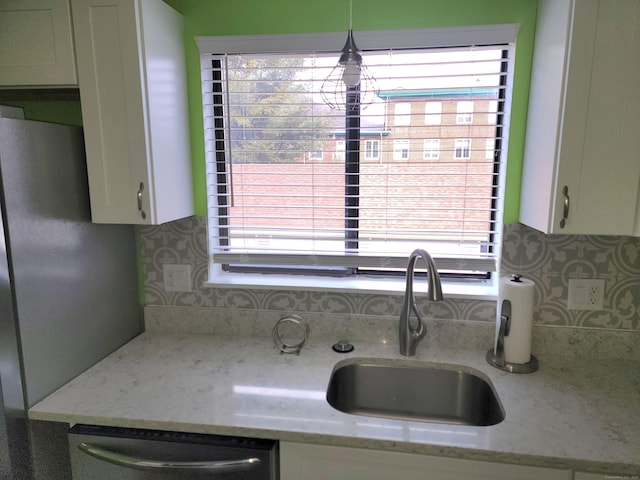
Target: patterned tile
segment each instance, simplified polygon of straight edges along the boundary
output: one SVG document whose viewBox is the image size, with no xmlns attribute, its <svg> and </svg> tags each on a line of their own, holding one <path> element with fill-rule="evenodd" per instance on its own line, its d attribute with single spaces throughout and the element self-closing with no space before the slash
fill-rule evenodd
<svg viewBox="0 0 640 480">
<path fill-rule="evenodd" d="M 515 224 L 504 227 L 501 275 L 520 273 L 536 283 L 536 294 L 534 320 L 537 325 L 548 325 L 635 330 L 640 329 L 640 238 L 569 235 L 546 235 L 522 225 Z M 398 296 L 351 294 L 327 292 L 202 288 L 208 276 L 206 219 L 196 216 L 159 226 L 138 227 L 138 235 L 145 275 L 145 303 L 150 306 L 195 307 L 212 307 L 248 311 L 303 312 L 342 315 L 397 316 L 400 312 L 402 299 Z M 420 308 L 425 317 L 442 320 L 456 320 L 494 322 L 496 302 L 475 300 L 446 300 L 438 303 L 422 302 Z M 567 309 L 568 281 L 572 278 L 593 278 L 604 279 L 606 283 L 604 309 L 600 311 L 572 311 Z M 163 291 L 162 266 L 166 263 L 178 263 L 191 265 L 194 290 L 187 293 Z"/>
</svg>

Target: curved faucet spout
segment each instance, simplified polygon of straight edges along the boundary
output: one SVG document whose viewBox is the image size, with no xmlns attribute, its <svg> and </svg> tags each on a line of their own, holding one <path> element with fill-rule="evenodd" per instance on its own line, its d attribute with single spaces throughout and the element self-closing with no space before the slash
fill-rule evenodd
<svg viewBox="0 0 640 480">
<path fill-rule="evenodd" d="M 406 356 L 414 356 L 417 345 L 426 333 L 426 327 L 419 314 L 416 304 L 413 289 L 414 270 L 416 262 L 418 258 L 423 258 L 427 264 L 428 284 L 428 300 L 433 301 L 439 301 L 443 300 L 441 281 L 434 261 L 430 254 L 424 249 L 415 249 L 409 257 L 406 276 L 406 285 L 402 309 L 399 321 L 399 336 L 400 354 Z M 415 315 L 418 324 L 414 327 L 410 323 L 411 312 Z"/>
</svg>

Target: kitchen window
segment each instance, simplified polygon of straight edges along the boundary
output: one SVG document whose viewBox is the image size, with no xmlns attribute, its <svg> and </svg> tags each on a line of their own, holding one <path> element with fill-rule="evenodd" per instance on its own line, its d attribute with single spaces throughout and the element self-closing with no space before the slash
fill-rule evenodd
<svg viewBox="0 0 640 480">
<path fill-rule="evenodd" d="M 322 284 L 324 288 L 361 288 L 352 279 L 371 281 L 397 279 L 401 289 L 408 256 L 414 248 L 425 248 L 433 255 L 443 276 L 452 275 L 459 280 L 488 278 L 497 268 L 501 229 L 501 212 L 506 155 L 507 112 L 510 97 L 514 26 L 498 26 L 489 37 L 513 37 L 500 43 L 483 42 L 483 46 L 459 45 L 459 37 L 452 28 L 451 46 L 413 47 L 424 44 L 430 31 L 384 32 L 362 32 L 356 36 L 365 62 L 379 83 L 372 104 L 359 105 L 357 88 L 351 92 L 351 114 L 345 109 L 333 110 L 324 104 L 318 90 L 338 58 L 342 40 L 334 34 L 245 37 L 208 37 L 197 39 L 201 50 L 209 214 L 210 283 L 278 287 Z M 496 101 L 498 124 L 473 126 L 474 138 L 493 142 L 494 158 L 462 163 L 453 161 L 453 156 L 470 155 L 471 139 L 467 139 L 466 148 L 452 142 L 457 127 L 441 115 L 441 138 L 434 138 L 434 128 L 426 125 L 424 104 Z M 310 151 L 334 153 L 310 161 Z M 412 144 L 424 154 L 410 155 Z M 450 162 L 441 157 L 447 147 L 449 151 Z M 396 128 L 399 117 L 403 117 L 401 129 Z"/>
</svg>

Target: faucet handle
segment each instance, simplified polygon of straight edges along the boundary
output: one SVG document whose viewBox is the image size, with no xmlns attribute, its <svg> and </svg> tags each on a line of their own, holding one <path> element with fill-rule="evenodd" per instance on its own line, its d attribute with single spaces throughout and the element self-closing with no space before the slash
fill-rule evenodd
<svg viewBox="0 0 640 480">
<path fill-rule="evenodd" d="M 415 249 L 410 256 L 407 267 L 406 280 L 406 285 L 402 309 L 399 322 L 399 334 L 400 354 L 406 356 L 414 356 L 417 344 L 426 334 L 426 327 L 420 316 L 415 302 L 415 298 L 413 288 L 413 280 L 415 264 L 418 258 L 422 257 L 425 261 L 427 265 L 428 283 L 428 299 L 432 301 L 439 301 L 443 299 L 441 283 L 437 268 L 433 259 L 429 253 L 423 249 Z M 417 325 L 414 329 L 410 323 L 410 318 L 412 311 L 416 318 Z"/>
</svg>

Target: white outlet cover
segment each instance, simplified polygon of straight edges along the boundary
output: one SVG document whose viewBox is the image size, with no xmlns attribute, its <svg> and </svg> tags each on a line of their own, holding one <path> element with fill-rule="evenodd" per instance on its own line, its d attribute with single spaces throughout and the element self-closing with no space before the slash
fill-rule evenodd
<svg viewBox="0 0 640 480">
<path fill-rule="evenodd" d="M 164 264 L 163 268 L 164 290 L 168 292 L 188 292 L 192 291 L 191 274 L 191 269 L 189 264 Z"/>
<path fill-rule="evenodd" d="M 569 279 L 568 288 L 567 308 L 570 310 L 602 310 L 604 305 L 605 280 L 601 279 Z"/>
</svg>

